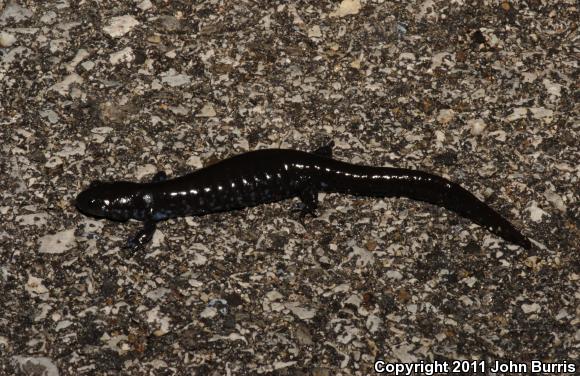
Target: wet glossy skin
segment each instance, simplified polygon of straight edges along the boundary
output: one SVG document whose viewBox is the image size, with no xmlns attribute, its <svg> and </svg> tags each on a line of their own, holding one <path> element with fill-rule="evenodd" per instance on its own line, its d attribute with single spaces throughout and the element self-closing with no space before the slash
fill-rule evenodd
<svg viewBox="0 0 580 376">
<path fill-rule="evenodd" d="M 158 173 L 151 183 L 112 182 L 108 183 L 95 182 L 77 196 L 76 206 L 84 214 L 121 221 L 132 218 L 145 222 L 144 228 L 129 241 L 130 248 L 146 244 L 152 237 L 157 222 L 170 218 L 233 210 L 294 197 L 301 198 L 304 213 L 312 213 L 317 209 L 317 192 L 334 192 L 362 196 L 389 197 L 406 197 L 444 207 L 484 227 L 505 240 L 529 249 L 531 243 L 510 222 L 460 186 L 439 176 L 415 170 L 355 165 L 331 159 L 331 144 L 312 153 L 293 150 L 271 149 L 244 153 L 178 178 L 167 180 L 163 172 Z"/>
</svg>

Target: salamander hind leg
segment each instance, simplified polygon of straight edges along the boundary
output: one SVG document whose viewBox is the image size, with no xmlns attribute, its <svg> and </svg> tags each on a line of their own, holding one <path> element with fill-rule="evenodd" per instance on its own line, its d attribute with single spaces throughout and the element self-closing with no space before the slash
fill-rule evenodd
<svg viewBox="0 0 580 376">
<path fill-rule="evenodd" d="M 301 205 L 299 209 L 302 218 L 310 214 L 313 218 L 317 216 L 316 210 L 318 207 L 318 192 L 313 185 L 306 185 L 299 193 L 299 197 L 301 201 Z"/>
<path fill-rule="evenodd" d="M 130 249 L 135 250 L 144 246 L 151 241 L 156 230 L 156 222 L 152 221 L 146 221 L 142 229 L 140 230 L 133 236 L 127 241 L 126 248 Z"/>
</svg>

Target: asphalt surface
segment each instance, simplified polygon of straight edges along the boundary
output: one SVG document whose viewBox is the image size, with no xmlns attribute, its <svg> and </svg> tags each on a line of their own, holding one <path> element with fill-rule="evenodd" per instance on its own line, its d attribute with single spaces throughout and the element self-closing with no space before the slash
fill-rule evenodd
<svg viewBox="0 0 580 376">
<path fill-rule="evenodd" d="M 495 361 L 577 363 L 580 346 L 580 272 L 578 3 L 574 1 L 304 1 L 300 2 L 240 1 L 36 1 L 0 1 L 0 191 L 0 375 L 256 375 L 372 375 L 374 362 L 451 362 L 458 359 L 485 360 L 487 375 Z M 300 221 L 291 200 L 235 212 L 162 222 L 150 247 L 135 253 L 121 247 L 139 227 L 137 222 L 117 223 L 83 217 L 70 202 L 92 179 L 146 181 L 161 169 L 173 177 L 244 151 L 273 147 L 312 150 L 334 139 L 336 158 L 355 163 L 415 168 L 443 175 L 463 185 L 508 218 L 534 242 L 530 252 L 514 246 L 444 209 L 411 200 L 321 195 L 320 216 Z"/>
</svg>

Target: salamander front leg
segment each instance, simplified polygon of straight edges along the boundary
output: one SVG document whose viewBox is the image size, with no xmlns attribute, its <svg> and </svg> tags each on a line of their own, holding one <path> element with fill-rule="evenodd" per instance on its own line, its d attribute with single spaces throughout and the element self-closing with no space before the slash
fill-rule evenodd
<svg viewBox="0 0 580 376">
<path fill-rule="evenodd" d="M 166 171 L 160 171 L 156 173 L 152 179 L 151 183 L 155 183 L 167 180 L 167 174 L 164 172 Z"/>
<path fill-rule="evenodd" d="M 323 146 L 318 148 L 311 153 L 331 158 L 333 153 L 332 150 L 335 144 L 333 140 L 332 139 L 329 143 Z"/>
<path fill-rule="evenodd" d="M 126 247 L 134 250 L 144 246 L 152 239 L 156 229 L 156 222 L 152 221 L 153 220 L 149 220 L 144 222 L 144 227 L 128 240 Z"/>
<path fill-rule="evenodd" d="M 316 210 L 318 207 L 318 191 L 312 186 L 306 186 L 303 190 L 299 192 L 299 197 L 301 201 L 301 205 L 299 209 L 303 219 L 306 215 L 310 215 L 313 217 L 317 216 Z"/>
</svg>

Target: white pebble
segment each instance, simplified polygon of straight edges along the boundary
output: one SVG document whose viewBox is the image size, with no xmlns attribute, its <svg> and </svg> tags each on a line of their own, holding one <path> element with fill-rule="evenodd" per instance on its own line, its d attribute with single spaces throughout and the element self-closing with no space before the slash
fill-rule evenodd
<svg viewBox="0 0 580 376">
<path fill-rule="evenodd" d="M 299 306 L 299 303 L 295 303 L 294 302 L 290 303 L 286 303 L 285 306 L 288 309 L 295 315 L 299 318 L 303 320 L 305 320 L 310 319 L 314 317 L 316 313 L 316 310 L 303 307 Z"/>
<path fill-rule="evenodd" d="M 535 303 L 531 304 L 522 304 L 521 309 L 522 307 L 523 312 L 527 314 L 532 313 L 538 312 L 541 310 L 541 306 L 539 304 Z"/>
<path fill-rule="evenodd" d="M 388 278 L 396 280 L 401 280 L 403 277 L 401 273 L 399 271 L 395 270 L 390 270 L 386 272 L 387 279 Z"/>
<path fill-rule="evenodd" d="M 47 224 L 47 220 L 49 219 L 49 215 L 47 213 L 39 212 L 40 213 L 35 213 L 23 215 L 16 216 L 15 220 L 19 225 L 24 226 L 34 226 L 41 227 Z"/>
<path fill-rule="evenodd" d="M 313 25 L 308 31 L 308 37 L 313 38 L 320 38 L 322 37 L 322 33 L 320 27 L 317 25 Z"/>
<path fill-rule="evenodd" d="M 47 11 L 40 19 L 40 21 L 45 24 L 50 24 L 54 23 L 57 18 L 57 14 L 53 11 Z"/>
<path fill-rule="evenodd" d="M 200 157 L 195 155 L 191 155 L 186 162 L 187 165 L 190 166 L 197 168 L 202 168 L 203 166 L 203 164 Z"/>
<path fill-rule="evenodd" d="M 39 253 L 54 254 L 61 254 L 70 249 L 75 245 L 74 229 L 69 229 L 53 234 L 46 235 L 40 239 Z"/>
<path fill-rule="evenodd" d="M 42 280 L 42 279 L 32 276 L 29 275 L 28 280 L 25 287 L 25 290 L 33 296 L 46 294 L 49 292 L 47 288 L 43 285 Z"/>
<path fill-rule="evenodd" d="M 532 221 L 537 222 L 541 222 L 544 215 L 545 216 L 549 216 L 549 214 L 537 206 L 537 203 L 534 201 L 532 201 L 531 206 L 526 209 L 526 210 L 530 212 L 530 217 Z"/>
<path fill-rule="evenodd" d="M 550 190 L 551 191 L 548 191 L 544 192 L 544 197 L 557 209 L 562 212 L 565 212 L 567 208 L 561 196 L 559 195 L 555 192 Z"/>
<path fill-rule="evenodd" d="M 211 318 L 215 317 L 218 313 L 217 309 L 214 307 L 207 307 L 200 313 L 200 317 L 203 318 Z"/>
<path fill-rule="evenodd" d="M 21 6 L 15 1 L 10 1 L 3 10 L 0 15 L 0 25 L 4 25 L 8 23 L 10 25 L 14 25 L 14 23 L 17 23 L 31 17 L 34 13 L 28 9 Z"/>
<path fill-rule="evenodd" d="M 142 10 L 142 11 L 146 11 L 152 8 L 153 5 L 151 1 L 149 0 L 143 0 L 138 6 L 138 8 Z"/>
<path fill-rule="evenodd" d="M 18 356 L 14 356 L 12 359 L 21 371 L 31 375 L 33 373 L 27 373 L 31 370 L 37 374 L 45 376 L 58 376 L 59 374 L 58 369 L 51 359 L 46 357 L 36 357 Z"/>
<path fill-rule="evenodd" d="M 150 164 L 147 164 L 140 167 L 139 167 L 135 174 L 135 177 L 139 180 L 148 175 L 152 175 L 156 173 L 157 169 L 154 165 Z"/>
<path fill-rule="evenodd" d="M 0 33 L 0 47 L 4 48 L 12 46 L 16 41 L 16 39 L 14 35 L 3 31 L 1 32 Z"/>
<path fill-rule="evenodd" d="M 359 13 L 361 8 L 361 4 L 360 0 L 343 0 L 337 9 L 329 14 L 331 18 L 332 17 L 344 17 L 348 15 L 353 15 Z"/>
<path fill-rule="evenodd" d="M 216 116 L 216 112 L 212 104 L 210 103 L 208 103 L 204 105 L 198 114 L 196 114 L 196 117 L 214 117 Z"/>
<path fill-rule="evenodd" d="M 111 54 L 109 60 L 112 65 L 116 65 L 120 63 L 128 63 L 132 62 L 135 58 L 135 56 L 131 47 L 127 47 Z"/>
<path fill-rule="evenodd" d="M 61 81 L 55 84 L 49 88 L 49 90 L 53 90 L 64 96 L 68 94 L 71 85 L 76 83 L 81 85 L 84 81 L 82 77 L 75 73 L 71 73 L 71 74 L 67 76 Z"/>
<path fill-rule="evenodd" d="M 132 30 L 136 26 L 140 24 L 136 19 L 129 15 L 125 15 L 123 16 L 115 17 L 111 18 L 108 25 L 103 28 L 104 31 L 112 37 L 117 38 L 122 36 Z"/>
<path fill-rule="evenodd" d="M 451 109 L 442 109 L 437 116 L 437 121 L 442 124 L 446 124 L 452 121 L 455 115 L 455 111 Z"/>
<path fill-rule="evenodd" d="M 183 74 L 177 74 L 174 69 L 170 69 L 169 71 L 164 73 L 162 78 L 162 82 L 167 84 L 172 87 L 187 85 L 191 82 L 191 80 L 190 76 Z"/>
<path fill-rule="evenodd" d="M 483 119 L 473 119 L 468 121 L 468 125 L 470 126 L 470 131 L 471 135 L 475 136 L 480 135 L 482 134 L 486 127 L 486 125 Z"/>
</svg>

